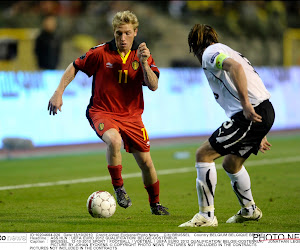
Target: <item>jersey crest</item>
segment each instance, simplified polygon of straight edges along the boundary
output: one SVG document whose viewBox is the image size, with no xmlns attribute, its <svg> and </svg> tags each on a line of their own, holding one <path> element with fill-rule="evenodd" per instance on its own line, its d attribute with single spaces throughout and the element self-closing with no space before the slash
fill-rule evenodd
<svg viewBox="0 0 300 250">
<path fill-rule="evenodd" d="M 104 123 L 100 123 L 98 127 L 101 132 L 104 128 Z"/>
<path fill-rule="evenodd" d="M 136 71 L 137 70 L 139 66 L 139 62 L 136 60 L 132 62 L 132 68 Z"/>
</svg>

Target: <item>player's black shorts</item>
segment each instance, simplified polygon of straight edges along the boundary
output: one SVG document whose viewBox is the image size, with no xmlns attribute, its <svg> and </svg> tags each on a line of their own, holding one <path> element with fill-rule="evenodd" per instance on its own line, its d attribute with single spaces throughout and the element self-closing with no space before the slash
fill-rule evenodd
<svg viewBox="0 0 300 250">
<path fill-rule="evenodd" d="M 274 122 L 275 117 L 275 113 L 272 105 L 269 100 L 265 100 L 255 108 L 256 113 L 262 116 L 262 122 L 253 122 L 246 119 L 243 114 L 243 111 L 239 112 L 232 116 L 230 121 L 225 122 L 213 133 L 209 139 L 210 144 L 217 152 L 223 156 L 228 154 L 232 154 L 240 156 L 247 159 L 250 155 L 252 153 L 256 155 L 260 147 L 261 141 L 271 128 Z"/>
</svg>

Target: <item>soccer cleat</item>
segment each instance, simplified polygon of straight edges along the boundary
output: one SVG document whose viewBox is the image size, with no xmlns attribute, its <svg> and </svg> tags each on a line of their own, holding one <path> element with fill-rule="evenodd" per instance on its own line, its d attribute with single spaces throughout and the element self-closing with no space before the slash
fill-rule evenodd
<svg viewBox="0 0 300 250">
<path fill-rule="evenodd" d="M 246 216 L 245 215 L 241 215 L 241 210 L 236 214 L 228 219 L 226 222 L 227 223 L 241 223 L 245 221 L 258 221 L 262 216 L 262 211 L 257 207 L 256 207 L 252 215 Z"/>
<path fill-rule="evenodd" d="M 121 207 L 126 208 L 130 207 L 132 204 L 131 200 L 129 196 L 126 192 L 124 186 L 116 188 L 115 189 L 115 193 L 117 201 L 117 202 Z"/>
<path fill-rule="evenodd" d="M 217 227 L 218 225 L 217 217 L 215 215 L 214 218 L 211 220 L 207 219 L 199 213 L 196 213 L 193 218 L 190 220 L 178 226 L 181 227 Z"/>
<path fill-rule="evenodd" d="M 159 203 L 154 203 L 156 204 L 150 205 L 151 213 L 155 215 L 169 215 L 169 212 L 166 210 L 169 209 L 163 206 Z"/>
</svg>

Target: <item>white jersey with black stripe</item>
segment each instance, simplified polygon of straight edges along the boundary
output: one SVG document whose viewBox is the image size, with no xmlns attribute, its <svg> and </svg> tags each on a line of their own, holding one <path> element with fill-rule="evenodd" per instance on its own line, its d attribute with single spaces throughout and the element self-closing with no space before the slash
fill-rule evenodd
<svg viewBox="0 0 300 250">
<path fill-rule="evenodd" d="M 219 54 L 225 54 L 225 61 L 227 58 L 231 58 L 240 63 L 243 67 L 247 80 L 248 93 L 249 99 L 251 103 L 254 107 L 258 105 L 265 100 L 270 98 L 270 94 L 265 87 L 264 84 L 258 74 L 247 59 L 243 55 L 236 51 L 235 51 L 226 45 L 220 43 L 216 43 L 207 47 L 203 54 L 202 61 L 202 65 L 205 74 L 216 99 L 220 106 L 224 109 L 227 116 L 230 117 L 236 113 L 243 110 L 243 109 L 239 100 L 238 93 L 231 78 L 229 73 L 224 70 L 218 68 L 216 64 L 216 60 Z"/>
</svg>

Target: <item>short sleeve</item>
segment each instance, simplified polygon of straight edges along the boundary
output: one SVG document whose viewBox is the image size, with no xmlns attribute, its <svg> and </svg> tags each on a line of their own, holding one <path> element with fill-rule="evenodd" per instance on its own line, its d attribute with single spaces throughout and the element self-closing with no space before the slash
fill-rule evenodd
<svg viewBox="0 0 300 250">
<path fill-rule="evenodd" d="M 151 55 L 149 59 L 148 58 L 148 63 L 151 69 L 157 76 L 159 79 L 160 72 L 158 68 L 155 63 L 154 59 L 153 59 Z"/>
<path fill-rule="evenodd" d="M 211 69 L 218 70 L 222 69 L 222 67 L 223 61 L 230 57 L 230 56 L 225 53 L 227 52 L 224 52 L 221 50 L 212 46 L 213 47 L 208 47 L 205 51 L 202 58 L 202 67 L 207 69 Z"/>
<path fill-rule="evenodd" d="M 76 59 L 73 63 L 74 67 L 79 70 L 83 72 L 89 76 L 89 77 L 95 74 L 98 68 L 99 68 L 99 64 L 101 63 L 100 54 L 100 50 L 97 48 L 91 48 L 87 53 Z"/>
</svg>

